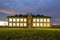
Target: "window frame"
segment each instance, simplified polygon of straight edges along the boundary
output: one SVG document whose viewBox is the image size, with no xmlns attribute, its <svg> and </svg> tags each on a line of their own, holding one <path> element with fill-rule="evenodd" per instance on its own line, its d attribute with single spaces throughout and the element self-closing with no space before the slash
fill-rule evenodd
<svg viewBox="0 0 60 40">
<path fill-rule="evenodd" d="M 16 22 L 16 18 L 13 18 L 13 22 Z"/>
<path fill-rule="evenodd" d="M 13 26 L 12 23 L 9 23 L 9 26 Z"/>
<path fill-rule="evenodd" d="M 35 18 L 33 18 L 33 22 L 37 22 L 37 19 Z"/>
<path fill-rule="evenodd" d="M 14 20 L 11 18 L 9 18 L 9 22 L 12 22 Z"/>
</svg>

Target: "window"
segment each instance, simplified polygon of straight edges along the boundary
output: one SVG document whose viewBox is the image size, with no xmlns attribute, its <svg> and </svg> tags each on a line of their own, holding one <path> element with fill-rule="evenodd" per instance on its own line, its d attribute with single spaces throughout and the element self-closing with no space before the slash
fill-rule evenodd
<svg viewBox="0 0 60 40">
<path fill-rule="evenodd" d="M 40 26 L 43 26 L 43 23 L 40 23 Z"/>
<path fill-rule="evenodd" d="M 24 22 L 24 26 L 27 26 L 26 22 L 25 24 Z"/>
<path fill-rule="evenodd" d="M 50 26 L 50 23 L 47 23 L 47 26 Z"/>
<path fill-rule="evenodd" d="M 13 18 L 13 22 L 16 22 L 16 18 Z"/>
<path fill-rule="evenodd" d="M 37 19 L 37 22 L 39 22 L 39 19 Z"/>
<path fill-rule="evenodd" d="M 39 26 L 39 23 L 37 23 L 37 26 Z"/>
<path fill-rule="evenodd" d="M 17 22 L 19 22 L 19 18 L 17 18 Z"/>
<path fill-rule="evenodd" d="M 44 26 L 46 26 L 46 23 L 44 23 Z"/>
<path fill-rule="evenodd" d="M 50 19 L 47 19 L 47 22 L 50 22 Z"/>
<path fill-rule="evenodd" d="M 16 26 L 15 22 L 14 24 L 13 22 L 13 26 Z"/>
<path fill-rule="evenodd" d="M 20 18 L 20 21 L 23 22 L 23 18 Z"/>
<path fill-rule="evenodd" d="M 9 23 L 9 26 L 12 26 L 12 23 Z"/>
<path fill-rule="evenodd" d="M 19 26 L 19 23 L 17 23 L 17 26 Z"/>
<path fill-rule="evenodd" d="M 20 23 L 20 26 L 23 26 L 23 23 Z"/>
<path fill-rule="evenodd" d="M 28 19 L 24 18 L 24 22 L 28 21 L 26 20 Z"/>
<path fill-rule="evenodd" d="M 36 22 L 36 19 L 33 19 L 33 22 Z"/>
<path fill-rule="evenodd" d="M 12 18 L 9 18 L 9 21 L 12 22 Z"/>
<path fill-rule="evenodd" d="M 36 26 L 36 23 L 33 23 L 33 26 Z"/>
<path fill-rule="evenodd" d="M 43 19 L 40 19 L 40 22 L 43 22 Z"/>
<path fill-rule="evenodd" d="M 46 19 L 44 19 L 44 22 L 46 22 Z"/>
</svg>

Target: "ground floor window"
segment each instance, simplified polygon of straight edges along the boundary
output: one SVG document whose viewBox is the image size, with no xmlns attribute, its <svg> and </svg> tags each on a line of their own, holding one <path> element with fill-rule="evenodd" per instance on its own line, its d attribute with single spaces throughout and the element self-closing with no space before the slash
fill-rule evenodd
<svg viewBox="0 0 60 40">
<path fill-rule="evenodd" d="M 27 26 L 27 23 L 20 23 L 20 26 Z"/>
<path fill-rule="evenodd" d="M 50 23 L 33 23 L 32 26 L 37 27 L 46 27 L 50 26 Z"/>
<path fill-rule="evenodd" d="M 19 26 L 19 23 L 17 23 L 17 26 Z"/>
<path fill-rule="evenodd" d="M 16 26 L 16 23 L 13 23 L 13 26 Z"/>
<path fill-rule="evenodd" d="M 9 26 L 12 26 L 12 23 L 9 23 Z"/>
</svg>

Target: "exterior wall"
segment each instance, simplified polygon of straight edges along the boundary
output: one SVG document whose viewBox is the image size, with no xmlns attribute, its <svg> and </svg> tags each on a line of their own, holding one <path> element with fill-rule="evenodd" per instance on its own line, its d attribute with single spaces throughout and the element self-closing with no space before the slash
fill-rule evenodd
<svg viewBox="0 0 60 40">
<path fill-rule="evenodd" d="M 9 21 L 10 19 L 9 17 L 8 19 L 8 26 L 11 27 L 27 27 L 27 19 L 28 18 L 11 18 L 13 20 L 11 22 Z M 12 22 L 12 26 L 9 26 L 10 22 L 11 24 Z M 26 19 L 26 22 L 24 22 L 24 19 L 25 19 Z M 21 21 L 20 19 L 23 19 L 23 21 Z M 18 19 L 20 20 L 19 21 L 16 20 Z M 23 25 L 26 24 L 26 26 Z M 15 19 L 15 23 L 14 20 L 14 19 Z M 16 26 L 13 26 L 14 25 Z M 24 26 L 21 26 L 22 25 Z"/>
<path fill-rule="evenodd" d="M 31 28 L 31 27 L 51 27 L 51 18 L 32 18 L 31 16 L 28 16 L 27 18 L 24 18 L 24 17 L 21 18 L 21 17 L 19 17 L 17 18 L 17 17 L 16 18 L 15 17 L 11 17 L 12 21 L 11 22 L 9 21 L 10 20 L 10 18 L 8 18 L 8 25 L 9 27 L 28 27 L 28 28 Z M 13 23 L 11 24 L 12 26 L 9 26 L 10 23 Z M 24 19 L 26 19 L 26 22 L 24 22 Z M 16 19 L 14 23 L 14 18 Z M 23 21 L 21 22 L 21 19 L 23 19 Z M 19 19 L 19 21 L 16 20 Z M 23 24 L 23 26 L 21 26 Z M 26 26 L 24 26 L 26 24 Z M 13 26 L 14 24 L 15 26 Z M 17 26 L 18 24 L 19 26 Z M 34 21 L 36 21 L 34 22 Z M 35 20 L 34 19 L 35 19 Z M 49 22 L 48 22 L 49 21 Z M 35 24 L 34 24 L 35 23 Z M 34 25 L 34 26 L 33 26 Z"/>
<path fill-rule="evenodd" d="M 32 28 L 33 27 L 51 27 L 51 19 L 49 18 L 38 18 L 33 18 L 32 22 L 33 21 L 32 23 Z M 34 23 L 34 20 L 35 19 L 36 21 Z M 48 20 L 48 19 L 49 19 L 49 23 Z M 33 26 L 34 25 L 35 23 L 35 26 Z M 42 19 L 42 21 L 40 20 Z M 45 21 L 45 19 L 46 19 L 46 20 Z"/>
</svg>

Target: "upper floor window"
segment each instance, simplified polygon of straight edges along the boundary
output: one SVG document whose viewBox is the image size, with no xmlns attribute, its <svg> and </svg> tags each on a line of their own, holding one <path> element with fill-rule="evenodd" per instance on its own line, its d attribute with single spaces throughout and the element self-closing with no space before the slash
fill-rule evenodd
<svg viewBox="0 0 60 40">
<path fill-rule="evenodd" d="M 20 18 L 20 21 L 23 22 L 23 18 Z"/>
<path fill-rule="evenodd" d="M 50 19 L 47 19 L 47 22 L 50 22 Z"/>
<path fill-rule="evenodd" d="M 13 22 L 16 22 L 16 18 L 13 18 Z"/>
<path fill-rule="evenodd" d="M 17 22 L 19 22 L 19 18 L 17 18 Z"/>
<path fill-rule="evenodd" d="M 36 19 L 33 19 L 33 22 L 36 22 Z"/>
<path fill-rule="evenodd" d="M 43 19 L 40 19 L 40 22 L 43 22 Z"/>
<path fill-rule="evenodd" d="M 39 19 L 37 19 L 37 22 L 39 22 Z"/>
<path fill-rule="evenodd" d="M 27 20 L 28 19 L 24 18 L 24 22 L 27 22 Z"/>
<path fill-rule="evenodd" d="M 46 22 L 46 19 L 44 19 L 44 22 Z"/>
<path fill-rule="evenodd" d="M 12 22 L 12 18 L 9 18 L 9 21 Z"/>
</svg>

